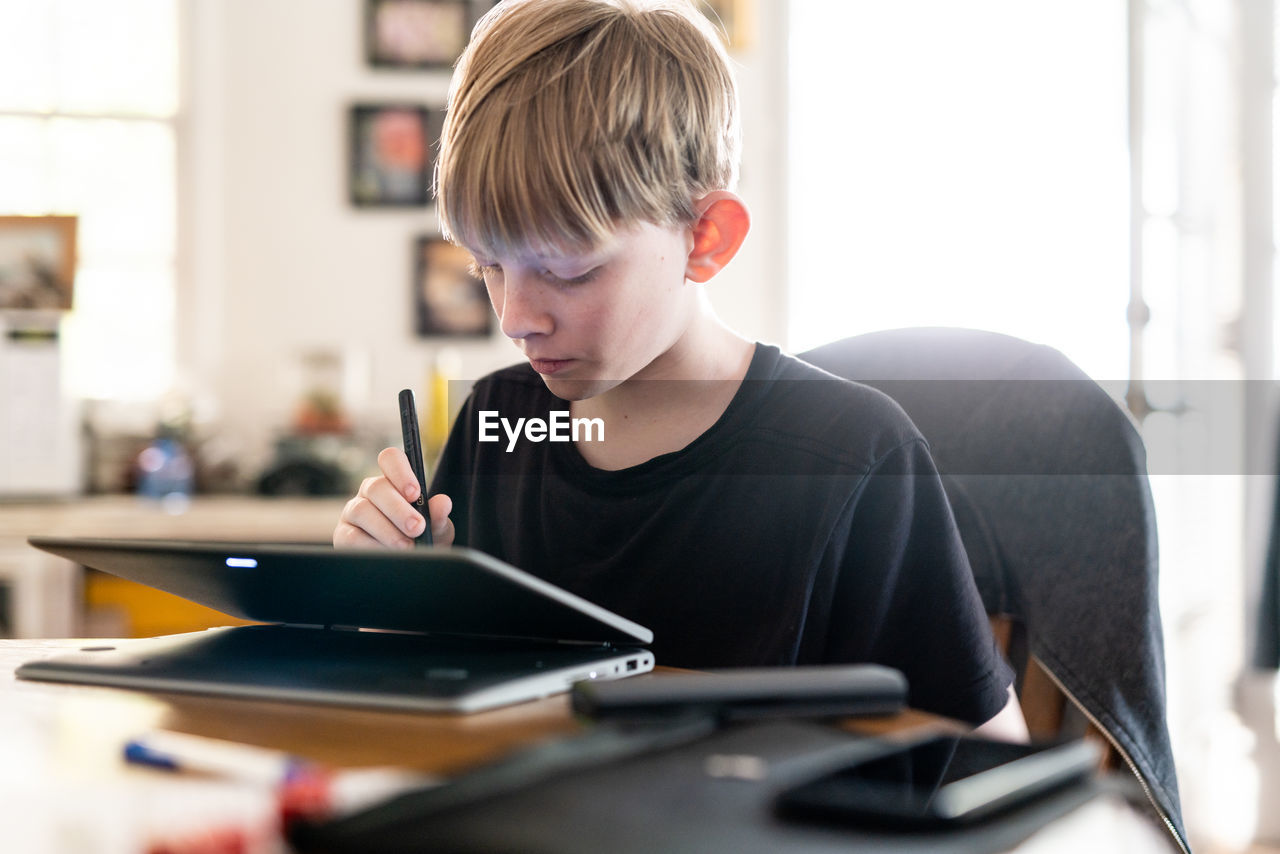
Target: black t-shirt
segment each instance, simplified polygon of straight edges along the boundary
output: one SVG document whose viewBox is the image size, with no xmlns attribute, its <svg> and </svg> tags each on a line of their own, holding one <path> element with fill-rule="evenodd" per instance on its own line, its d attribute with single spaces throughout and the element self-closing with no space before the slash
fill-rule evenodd
<svg viewBox="0 0 1280 854">
<path fill-rule="evenodd" d="M 431 492 L 451 495 L 457 544 L 480 549 L 652 629 L 657 663 L 688 668 L 874 662 L 897 668 L 909 678 L 911 706 L 979 724 L 1004 706 L 1012 674 L 996 649 L 944 491 L 922 437 L 896 403 L 876 390 L 834 377 L 765 345 L 758 345 L 747 375 L 720 420 L 685 448 L 617 472 L 589 466 L 572 441 L 533 441 L 523 432 L 513 441 L 497 419 L 541 418 L 558 438 L 569 438 L 568 403 L 554 396 L 528 364 L 501 370 L 477 382 L 458 417 L 436 470 Z"/>
</svg>

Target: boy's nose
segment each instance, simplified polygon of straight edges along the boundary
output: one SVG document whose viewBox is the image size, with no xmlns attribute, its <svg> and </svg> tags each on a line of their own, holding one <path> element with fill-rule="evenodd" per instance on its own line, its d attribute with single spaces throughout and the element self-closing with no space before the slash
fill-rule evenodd
<svg viewBox="0 0 1280 854">
<path fill-rule="evenodd" d="M 502 332 L 510 339 L 523 339 L 535 334 L 548 334 L 553 328 L 550 316 L 542 300 L 538 283 L 530 281 L 518 275 L 507 274 L 505 278 L 499 315 Z"/>
</svg>

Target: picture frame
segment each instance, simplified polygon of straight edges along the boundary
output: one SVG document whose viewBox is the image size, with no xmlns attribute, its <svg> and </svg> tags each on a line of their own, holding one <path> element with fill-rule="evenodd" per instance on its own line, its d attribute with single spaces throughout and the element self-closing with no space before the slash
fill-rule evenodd
<svg viewBox="0 0 1280 854">
<path fill-rule="evenodd" d="M 385 206 L 425 206 L 429 204 L 434 163 L 434 149 L 443 129 L 443 109 L 433 109 L 423 105 L 398 103 L 372 104 L 354 104 L 350 110 L 350 159 L 349 190 L 351 203 L 358 207 Z"/>
<path fill-rule="evenodd" d="M 366 61 L 373 68 L 414 70 L 451 69 L 465 46 L 479 14 L 491 7 L 493 3 L 478 3 L 474 0 L 364 0 L 364 37 Z"/>
<path fill-rule="evenodd" d="M 0 310 L 69 310 L 73 307 L 74 287 L 77 258 L 77 234 L 78 220 L 76 216 L 57 215 L 53 216 L 0 216 Z"/>
<path fill-rule="evenodd" d="M 494 316 L 483 280 L 472 272 L 473 259 L 467 251 L 435 234 L 417 236 L 414 243 L 413 284 L 413 312 L 416 336 L 421 337 L 487 337 L 492 334 Z"/>
</svg>

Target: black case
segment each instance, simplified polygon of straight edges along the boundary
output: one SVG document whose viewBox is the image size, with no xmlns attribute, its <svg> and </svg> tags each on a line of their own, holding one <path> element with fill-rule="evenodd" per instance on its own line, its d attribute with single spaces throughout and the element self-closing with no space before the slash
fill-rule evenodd
<svg viewBox="0 0 1280 854">
<path fill-rule="evenodd" d="M 324 824 L 294 825 L 290 840 L 302 854 L 445 852 L 503 852 L 575 854 L 642 854 L 682 852 L 752 854 L 817 854 L 821 852 L 994 852 L 1006 850 L 1107 789 L 1095 779 L 1064 789 L 980 826 L 938 833 L 879 831 L 787 822 L 774 814 L 772 804 L 777 792 L 830 769 L 892 750 L 893 745 L 810 722 L 769 722 L 735 726 L 703 734 L 685 729 L 667 745 L 656 742 L 635 754 L 530 776 L 522 787 L 496 786 L 486 795 L 483 786 L 450 803 L 440 795 L 449 787 L 404 795 L 362 813 Z"/>
</svg>

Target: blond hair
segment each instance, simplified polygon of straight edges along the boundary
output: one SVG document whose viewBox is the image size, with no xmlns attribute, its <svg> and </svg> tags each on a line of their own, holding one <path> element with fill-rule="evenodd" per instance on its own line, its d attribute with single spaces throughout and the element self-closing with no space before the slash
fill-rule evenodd
<svg viewBox="0 0 1280 854">
<path fill-rule="evenodd" d="M 740 132 L 734 76 L 726 52 L 710 23 L 685 0 L 512 0 L 499 4 L 477 24 L 470 43 L 457 63 L 434 177 L 439 217 L 444 235 L 476 252 L 492 256 L 520 246 L 592 249 L 621 227 L 641 221 L 670 226 L 694 221 L 693 201 L 714 189 L 731 189 L 736 184 Z"/>
</svg>

